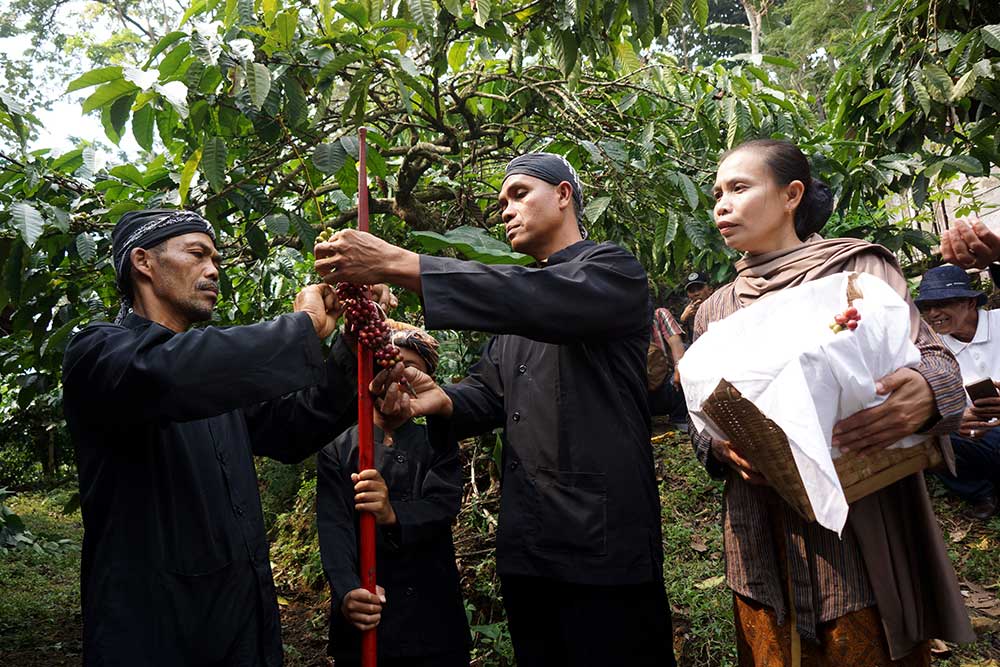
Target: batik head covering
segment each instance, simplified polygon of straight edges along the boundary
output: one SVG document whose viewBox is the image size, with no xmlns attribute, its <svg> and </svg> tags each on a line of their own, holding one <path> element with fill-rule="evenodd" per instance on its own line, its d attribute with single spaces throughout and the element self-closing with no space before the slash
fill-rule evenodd
<svg viewBox="0 0 1000 667">
<path fill-rule="evenodd" d="M 582 223 L 583 202 L 582 193 L 582 184 L 575 170 L 563 156 L 545 152 L 534 152 L 519 156 L 510 161 L 506 167 L 504 179 L 516 174 L 522 174 L 538 178 L 553 185 L 557 185 L 564 181 L 571 184 L 574 202 L 574 207 L 581 236 L 586 239 L 588 234 Z"/>
<path fill-rule="evenodd" d="M 418 354 L 427 366 L 429 375 L 433 376 L 439 362 L 439 342 L 424 330 L 409 324 L 388 319 L 386 323 L 391 332 L 391 342 L 395 346 L 412 350 Z"/>
<path fill-rule="evenodd" d="M 130 253 L 135 248 L 151 248 L 172 237 L 195 232 L 205 233 L 215 241 L 215 233 L 211 224 L 200 215 L 192 211 L 171 209 L 149 209 L 127 212 L 122 216 L 112 232 L 112 252 L 116 278 L 121 304 L 115 323 L 120 324 L 131 309 L 133 296 L 132 291 Z"/>
</svg>

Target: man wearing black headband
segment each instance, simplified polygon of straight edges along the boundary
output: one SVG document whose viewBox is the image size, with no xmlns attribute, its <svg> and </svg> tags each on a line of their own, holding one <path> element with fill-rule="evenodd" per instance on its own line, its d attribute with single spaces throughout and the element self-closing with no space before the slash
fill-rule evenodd
<svg viewBox="0 0 1000 667">
<path fill-rule="evenodd" d="M 330 279 L 363 283 L 387 281 L 421 294 L 427 328 L 487 331 L 496 334 L 466 379 L 443 389 L 409 370 L 420 397 L 411 400 L 390 386 L 381 410 L 397 419 L 425 413 L 432 429 L 447 428 L 453 438 L 504 428 L 502 495 L 497 540 L 497 565 L 518 666 L 646 665 L 660 667 L 674 664 L 669 606 L 663 587 L 659 500 L 650 441 L 646 383 L 646 357 L 651 316 L 645 270 L 630 253 L 611 243 L 598 244 L 581 238 L 582 188 L 574 170 L 561 156 L 535 152 L 515 159 L 508 166 L 498 199 L 511 247 L 536 258 L 538 267 L 497 265 L 418 255 L 357 231 L 343 231 L 316 247 L 317 271 Z"/>
<path fill-rule="evenodd" d="M 340 368 L 353 364 L 347 347 L 336 343 L 328 361 L 323 360 L 321 341 L 335 329 L 340 307 L 330 285 L 306 286 L 295 299 L 295 312 L 269 322 L 243 327 L 190 329 L 191 324 L 210 319 L 218 295 L 219 260 L 210 223 L 188 211 L 154 210 L 124 214 L 113 232 L 113 259 L 123 306 L 114 324 L 98 323 L 84 328 L 67 346 L 63 371 L 65 417 L 75 445 L 85 532 L 81 576 L 85 665 L 165 665 L 273 666 L 282 664 L 280 626 L 253 460 L 255 453 L 290 462 L 302 460 L 354 422 L 355 388 Z"/>
</svg>

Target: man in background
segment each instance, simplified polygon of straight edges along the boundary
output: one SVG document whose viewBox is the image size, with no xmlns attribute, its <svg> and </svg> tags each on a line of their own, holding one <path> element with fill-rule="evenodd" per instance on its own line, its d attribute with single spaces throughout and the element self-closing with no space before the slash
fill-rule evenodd
<svg viewBox="0 0 1000 667">
<path fill-rule="evenodd" d="M 687 429 L 687 413 L 677 365 L 685 353 L 684 330 L 667 307 L 660 307 L 654 311 L 651 332 L 651 338 L 647 355 L 647 386 L 649 390 L 649 406 L 652 415 L 668 415 L 671 421 L 683 430 Z"/>
<path fill-rule="evenodd" d="M 950 264 L 931 269 L 923 276 L 915 302 L 924 319 L 938 334 L 958 360 L 965 386 L 986 380 L 985 388 L 990 394 L 990 383 L 1000 386 L 1000 311 L 981 309 L 986 300 L 985 295 L 972 287 L 969 277 L 962 268 Z M 956 462 L 956 476 L 940 475 L 945 486 L 972 504 L 970 515 L 981 520 L 989 519 L 997 510 L 997 483 L 1000 477 L 1000 397 L 973 398 L 969 397 L 959 431 L 951 436 Z"/>
<path fill-rule="evenodd" d="M 710 284 L 708 277 L 705 273 L 698 271 L 694 271 L 687 276 L 687 280 L 685 286 L 685 292 L 689 301 L 682 313 L 680 319 L 681 324 L 687 327 L 689 334 L 693 329 L 694 318 L 700 305 L 714 292 L 714 288 Z M 688 339 L 692 341 L 693 337 L 689 335 Z"/>
</svg>

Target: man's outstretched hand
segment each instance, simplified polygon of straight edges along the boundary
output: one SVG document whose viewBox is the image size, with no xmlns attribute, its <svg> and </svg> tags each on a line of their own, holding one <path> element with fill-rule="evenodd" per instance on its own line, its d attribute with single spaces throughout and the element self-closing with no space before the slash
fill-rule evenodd
<svg viewBox="0 0 1000 667">
<path fill-rule="evenodd" d="M 314 248 L 315 269 L 325 282 L 346 282 L 360 284 L 390 283 L 414 291 L 420 292 L 420 276 L 419 255 L 388 243 L 369 233 L 350 229 L 337 231 L 328 241 L 317 243 Z"/>
<path fill-rule="evenodd" d="M 294 312 L 307 312 L 318 336 L 323 340 L 336 329 L 338 319 L 342 313 L 342 308 L 335 291 L 330 285 L 321 283 L 304 287 L 295 297 L 294 306 Z"/>
</svg>

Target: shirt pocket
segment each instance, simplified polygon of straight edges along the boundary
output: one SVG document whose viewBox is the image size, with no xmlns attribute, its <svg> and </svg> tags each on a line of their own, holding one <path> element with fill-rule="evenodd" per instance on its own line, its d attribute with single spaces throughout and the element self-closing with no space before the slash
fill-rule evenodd
<svg viewBox="0 0 1000 667">
<path fill-rule="evenodd" d="M 534 545 L 539 550 L 574 553 L 583 555 L 602 556 L 607 553 L 607 492 L 606 477 L 604 473 L 561 471 L 538 467 L 535 480 L 537 499 L 535 510 L 537 522 Z"/>
</svg>

